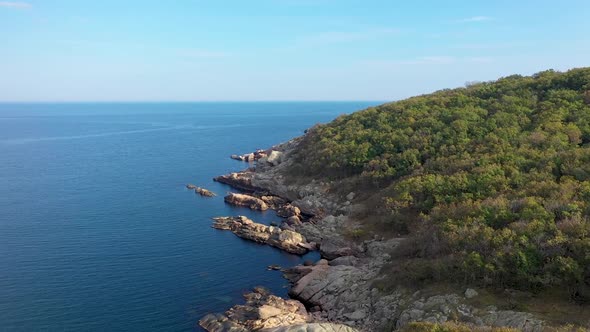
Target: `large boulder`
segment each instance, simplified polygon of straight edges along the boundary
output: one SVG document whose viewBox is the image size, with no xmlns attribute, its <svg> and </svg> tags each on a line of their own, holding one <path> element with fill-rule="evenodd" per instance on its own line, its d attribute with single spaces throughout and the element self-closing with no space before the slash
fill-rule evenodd
<svg viewBox="0 0 590 332">
<path fill-rule="evenodd" d="M 266 160 L 268 163 L 274 166 L 276 166 L 282 162 L 282 158 L 283 152 L 273 150 L 268 156 Z"/>
<path fill-rule="evenodd" d="M 332 239 L 323 239 L 320 245 L 320 252 L 321 256 L 329 260 L 332 260 L 344 256 L 350 256 L 354 254 L 354 250 L 350 247 L 340 242 L 336 241 Z"/>
<path fill-rule="evenodd" d="M 225 196 L 224 200 L 228 203 L 233 205 L 249 207 L 250 209 L 263 211 L 269 209 L 269 207 L 264 201 L 259 198 L 245 194 L 230 193 L 229 195 Z"/>
<path fill-rule="evenodd" d="M 301 212 L 300 208 L 297 207 L 290 204 L 285 204 L 287 205 L 282 206 L 276 211 L 277 215 L 284 218 L 288 218 L 292 216 L 296 216 L 299 217 L 301 216 Z"/>
</svg>

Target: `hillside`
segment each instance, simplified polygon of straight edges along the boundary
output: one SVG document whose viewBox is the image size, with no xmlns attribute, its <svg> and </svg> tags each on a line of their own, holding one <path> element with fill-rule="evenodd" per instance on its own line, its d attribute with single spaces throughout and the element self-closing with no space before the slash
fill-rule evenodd
<svg viewBox="0 0 590 332">
<path fill-rule="evenodd" d="M 395 253 L 396 262 L 389 267 L 388 276 L 393 283 L 453 280 L 481 287 L 537 291 L 554 288 L 566 289 L 571 299 L 590 300 L 590 67 L 565 72 L 545 71 L 529 77 L 511 76 L 491 82 L 473 84 L 463 88 L 442 91 L 380 106 L 340 117 L 328 124 L 312 127 L 302 140 L 289 171 L 319 181 L 330 178 L 332 191 L 345 193 L 352 189 L 357 193 L 359 205 L 353 215 L 364 227 L 353 234 L 359 237 L 377 231 L 382 234 L 403 235 L 412 239 Z"/>
</svg>

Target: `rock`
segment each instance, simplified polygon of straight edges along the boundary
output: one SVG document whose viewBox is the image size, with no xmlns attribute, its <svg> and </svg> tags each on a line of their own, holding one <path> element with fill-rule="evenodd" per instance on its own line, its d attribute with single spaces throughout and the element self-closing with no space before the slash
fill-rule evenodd
<svg viewBox="0 0 590 332">
<path fill-rule="evenodd" d="M 290 225 L 297 225 L 301 224 L 301 221 L 299 217 L 294 215 L 292 216 L 291 216 L 285 221 Z"/>
<path fill-rule="evenodd" d="M 482 319 L 484 324 L 489 326 L 498 327 L 505 327 L 514 328 L 524 332 L 538 332 L 543 331 L 544 323 L 540 320 L 535 318 L 532 314 L 528 313 L 511 311 L 493 311 L 482 317 Z"/>
<path fill-rule="evenodd" d="M 290 204 L 288 204 L 281 207 L 276 211 L 277 215 L 281 217 L 288 218 L 293 216 L 300 217 L 301 215 L 301 210 L 297 207 Z"/>
<path fill-rule="evenodd" d="M 264 202 L 268 204 L 270 208 L 275 209 L 279 209 L 288 202 L 284 199 L 278 196 L 268 195 L 264 195 L 260 197 Z"/>
<path fill-rule="evenodd" d="M 213 178 L 214 181 L 226 184 L 238 189 L 251 192 L 259 191 L 263 191 L 263 189 L 252 184 L 252 180 L 254 173 L 250 171 L 245 171 L 241 172 L 237 172 L 224 175 Z"/>
<path fill-rule="evenodd" d="M 315 263 L 316 266 L 321 265 L 329 265 L 328 261 L 325 259 L 319 259 L 321 260 L 317 260 L 319 261 Z"/>
<path fill-rule="evenodd" d="M 244 157 L 239 155 L 234 155 L 236 154 L 232 155 L 231 156 L 230 158 L 235 160 L 244 161 Z"/>
<path fill-rule="evenodd" d="M 298 207 L 302 213 L 311 216 L 322 215 L 325 207 L 324 203 L 315 195 L 307 195 L 302 198 L 296 200 L 291 203 L 294 206 Z"/>
<path fill-rule="evenodd" d="M 198 187 L 194 188 L 194 190 L 196 191 L 194 192 L 202 196 L 207 197 L 213 197 L 217 195 L 211 191 L 204 188 Z"/>
<path fill-rule="evenodd" d="M 268 305 L 264 304 L 266 305 L 263 305 L 258 308 L 258 312 L 259 318 L 263 320 L 280 315 L 284 312 L 279 308 Z"/>
<path fill-rule="evenodd" d="M 283 153 L 279 151 L 273 150 L 268 156 L 266 161 L 270 164 L 274 166 L 276 166 L 281 163 Z"/>
<path fill-rule="evenodd" d="M 228 310 L 225 314 L 211 314 L 204 317 L 199 321 L 199 325 L 209 332 L 224 332 L 228 331 L 237 332 L 241 332 L 270 329 L 295 325 L 305 324 L 309 318 L 304 306 L 299 302 L 295 300 L 286 300 L 271 294 L 266 290 L 262 288 L 257 288 L 254 292 L 244 295 L 246 302 L 244 305 L 237 305 Z"/>
<path fill-rule="evenodd" d="M 353 255 L 354 252 L 352 248 L 348 247 L 336 242 L 331 239 L 324 239 L 320 244 L 320 252 L 321 256 L 329 260 L 332 260 L 342 256 L 348 256 Z"/>
<path fill-rule="evenodd" d="M 357 332 L 357 330 L 351 327 L 345 325 L 329 323 L 309 323 L 307 324 L 295 325 L 291 326 L 281 327 L 263 330 L 263 332 Z"/>
<path fill-rule="evenodd" d="M 257 210 L 265 211 L 269 208 L 267 204 L 262 200 L 256 197 L 244 194 L 229 193 L 229 195 L 225 196 L 224 200 L 228 203 L 233 205 L 249 207 L 250 209 Z"/>
<path fill-rule="evenodd" d="M 314 262 L 310 260 L 305 260 L 303 264 L 305 266 L 313 266 L 314 264 Z"/>
<path fill-rule="evenodd" d="M 330 261 L 329 264 L 329 265 L 333 266 L 344 265 L 354 266 L 358 262 L 358 258 L 357 258 L 353 256 L 342 256 Z"/>
<path fill-rule="evenodd" d="M 236 217 L 221 217 L 213 218 L 215 221 L 211 227 L 222 230 L 229 230 L 239 237 L 256 242 L 273 246 L 286 251 L 290 253 L 302 255 L 308 252 L 309 245 L 304 236 L 294 231 L 280 229 L 280 228 L 257 223 L 244 216 Z"/>
<path fill-rule="evenodd" d="M 478 292 L 471 288 L 467 288 L 464 294 L 467 299 L 470 299 L 476 297 L 478 294 Z"/>
<path fill-rule="evenodd" d="M 302 242 L 298 244 L 300 245 L 299 246 L 308 250 L 309 251 L 313 251 L 317 249 L 316 243 L 312 242 Z"/>
<path fill-rule="evenodd" d="M 197 187 L 195 185 L 191 184 L 187 184 L 186 187 L 187 189 L 192 190 L 196 189 Z"/>
<path fill-rule="evenodd" d="M 257 159 L 255 159 L 255 154 L 253 153 L 249 153 L 251 154 L 244 155 L 244 157 L 245 161 L 249 162 L 253 162 Z"/>
<path fill-rule="evenodd" d="M 277 271 L 282 269 L 281 266 L 277 265 L 269 265 L 267 268 L 267 270 L 277 270 Z"/>
<path fill-rule="evenodd" d="M 353 312 L 354 313 L 345 314 L 343 315 L 347 318 L 351 320 L 356 321 L 363 319 L 367 316 L 367 314 L 365 310 L 360 309 Z"/>
<path fill-rule="evenodd" d="M 346 198 L 348 201 L 352 201 L 354 199 L 355 195 L 355 193 L 354 192 L 350 192 L 346 197 Z"/>
<path fill-rule="evenodd" d="M 207 331 L 214 332 L 248 332 L 249 330 L 237 323 L 229 320 L 226 316 L 219 314 L 208 314 L 199 321 L 199 325 Z"/>
</svg>

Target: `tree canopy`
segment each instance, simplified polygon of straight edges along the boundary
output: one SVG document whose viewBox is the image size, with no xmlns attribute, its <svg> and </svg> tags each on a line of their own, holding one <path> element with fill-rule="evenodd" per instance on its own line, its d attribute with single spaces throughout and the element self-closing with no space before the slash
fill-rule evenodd
<svg viewBox="0 0 590 332">
<path fill-rule="evenodd" d="M 464 88 L 446 90 L 383 105 L 340 117 L 328 124 L 312 127 L 304 138 L 296 161 L 309 177 L 336 179 L 353 178 L 360 182 L 369 183 L 381 199 L 380 210 L 374 212 L 386 215 L 390 227 L 415 230 L 416 247 L 412 256 L 421 260 L 444 260 L 446 264 L 440 276 L 457 275 L 474 282 L 481 281 L 491 285 L 536 289 L 557 285 L 571 287 L 572 295 L 581 295 L 590 285 L 590 68 L 580 68 L 563 73 L 550 70 L 527 77 L 516 75 L 490 82 L 471 84 Z"/>
</svg>

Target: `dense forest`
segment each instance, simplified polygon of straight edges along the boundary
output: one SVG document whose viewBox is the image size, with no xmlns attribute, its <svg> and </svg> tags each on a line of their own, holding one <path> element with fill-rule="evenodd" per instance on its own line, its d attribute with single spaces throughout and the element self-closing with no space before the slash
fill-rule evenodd
<svg viewBox="0 0 590 332">
<path fill-rule="evenodd" d="M 581 299 L 590 297 L 590 67 L 564 72 L 546 71 L 527 77 L 516 75 L 490 82 L 471 84 L 463 88 L 442 91 L 380 106 L 340 117 L 328 124 L 312 127 L 304 138 L 293 170 L 317 178 L 329 178 L 334 181 L 354 181 L 365 188 L 365 197 L 378 197 L 373 206 L 366 207 L 372 213 L 366 220 L 408 235 L 410 243 L 403 253 L 405 259 L 398 269 L 400 278 L 409 270 L 415 280 L 453 279 L 493 287 L 509 287 L 528 290 L 538 290 L 555 287 L 569 290 L 571 297 Z"/>
</svg>

